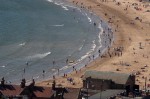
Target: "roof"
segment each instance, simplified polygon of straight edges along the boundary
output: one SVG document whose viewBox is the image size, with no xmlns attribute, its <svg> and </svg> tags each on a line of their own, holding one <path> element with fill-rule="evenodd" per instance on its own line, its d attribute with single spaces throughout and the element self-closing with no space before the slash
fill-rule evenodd
<svg viewBox="0 0 150 99">
<path fill-rule="evenodd" d="M 130 74 L 118 73 L 113 72 L 109 72 L 105 71 L 106 72 L 102 71 L 86 71 L 83 77 L 83 81 L 84 80 L 89 77 L 96 79 L 111 80 L 118 84 L 126 84 L 127 81 L 130 76 Z"/>
<path fill-rule="evenodd" d="M 125 90 L 107 90 L 105 91 L 100 92 L 102 93 L 98 93 L 94 95 L 89 97 L 89 99 L 100 99 L 100 95 L 101 95 L 101 99 L 106 99 L 112 96 L 116 96 L 118 94 L 125 92 Z"/>
<path fill-rule="evenodd" d="M 80 92 L 80 89 L 78 88 L 67 88 L 68 93 L 64 94 L 64 99 L 78 99 L 78 96 Z"/>
<path fill-rule="evenodd" d="M 150 95 L 143 97 L 143 99 L 150 99 Z"/>
<path fill-rule="evenodd" d="M 21 93 L 27 95 L 31 93 L 34 94 L 35 97 L 42 98 L 50 98 L 54 93 L 54 92 L 51 87 L 47 87 L 37 86 L 30 87 L 32 86 L 28 86 L 23 90 L 25 91 Z M 26 93 L 26 91 L 29 91 L 29 93 Z"/>
<path fill-rule="evenodd" d="M 4 86 L 0 85 L 0 93 L 5 96 L 12 96 L 21 95 L 19 94 L 23 91 L 23 87 L 22 89 L 19 85 L 2 85 Z"/>
</svg>

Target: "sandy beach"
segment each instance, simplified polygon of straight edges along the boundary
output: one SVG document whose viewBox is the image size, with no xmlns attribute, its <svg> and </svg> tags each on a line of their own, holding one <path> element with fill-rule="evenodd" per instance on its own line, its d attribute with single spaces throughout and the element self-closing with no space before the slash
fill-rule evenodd
<svg viewBox="0 0 150 99">
<path fill-rule="evenodd" d="M 146 78 L 147 84 L 150 84 L 150 49 L 150 12 L 147 11 L 150 10 L 150 3 L 148 2 L 140 2 L 137 0 L 68 0 L 68 2 L 70 2 L 78 6 L 82 8 L 80 9 L 86 9 L 94 13 L 103 19 L 103 21 L 108 22 L 111 27 L 112 27 L 114 36 L 114 40 L 110 49 L 105 52 L 102 57 L 97 58 L 95 59 L 89 64 L 80 70 L 71 72 L 71 73 L 64 77 L 56 77 L 55 80 L 57 85 L 60 85 L 64 87 L 81 88 L 82 86 L 82 76 L 85 72 L 87 70 L 109 71 L 124 73 L 133 74 L 137 75 L 136 76 L 136 84 L 140 85 L 140 89 L 144 89 L 145 80 Z M 44 86 L 51 86 L 52 80 L 53 79 L 37 83 L 37 85 Z M 70 83 L 67 79 L 68 78 L 73 78 L 74 84 Z"/>
</svg>

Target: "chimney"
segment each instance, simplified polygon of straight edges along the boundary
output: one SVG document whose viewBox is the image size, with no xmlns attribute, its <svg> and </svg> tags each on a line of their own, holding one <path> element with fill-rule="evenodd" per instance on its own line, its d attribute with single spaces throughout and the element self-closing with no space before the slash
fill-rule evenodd
<svg viewBox="0 0 150 99">
<path fill-rule="evenodd" d="M 55 87 L 56 83 L 54 79 L 52 86 L 52 90 L 55 90 Z"/>
<path fill-rule="evenodd" d="M 4 76 L 1 81 L 1 85 L 4 86 L 5 84 Z"/>
<path fill-rule="evenodd" d="M 23 88 L 25 87 L 26 80 L 24 79 L 23 78 L 20 85 L 22 89 Z"/>
</svg>

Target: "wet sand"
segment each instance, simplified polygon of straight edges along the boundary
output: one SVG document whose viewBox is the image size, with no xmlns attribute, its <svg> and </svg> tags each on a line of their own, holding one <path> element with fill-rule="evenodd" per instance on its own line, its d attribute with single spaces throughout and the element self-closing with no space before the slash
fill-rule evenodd
<svg viewBox="0 0 150 99">
<path fill-rule="evenodd" d="M 64 77 L 57 77 L 55 78 L 57 85 L 60 85 L 66 87 L 81 88 L 82 86 L 82 77 L 86 70 L 87 70 L 110 71 L 124 73 L 132 74 L 136 74 L 136 84 L 139 84 L 141 89 L 144 89 L 145 79 L 146 77 L 147 81 L 147 84 L 150 84 L 150 77 L 149 79 L 150 71 L 150 40 L 150 12 L 145 11 L 150 10 L 150 6 L 147 6 L 148 2 L 146 3 L 140 2 L 136 0 L 106 0 L 81 0 L 83 1 L 77 0 L 67 0 L 77 6 L 81 7 L 81 9 L 85 8 L 99 16 L 105 21 L 108 22 L 114 31 L 113 33 L 114 35 L 114 40 L 112 45 L 109 50 L 106 51 L 103 55 L 103 56 L 96 59 L 92 62 L 80 70 L 71 72 L 72 73 L 68 74 Z M 51 79 L 49 80 L 37 83 L 37 85 L 46 86 L 51 86 L 51 84 L 53 80 Z M 67 81 L 67 78 L 73 78 L 73 80 L 74 84 L 70 83 L 70 81 Z"/>
</svg>

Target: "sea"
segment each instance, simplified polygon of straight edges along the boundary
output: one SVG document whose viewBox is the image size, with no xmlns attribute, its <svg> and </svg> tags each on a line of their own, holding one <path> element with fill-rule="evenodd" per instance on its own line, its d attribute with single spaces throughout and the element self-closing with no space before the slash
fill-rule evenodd
<svg viewBox="0 0 150 99">
<path fill-rule="evenodd" d="M 36 82 L 49 79 L 55 76 L 59 76 L 65 73 L 69 73 L 74 69 L 78 70 L 86 65 L 99 56 L 98 51 L 100 50 L 102 54 L 107 48 L 111 44 L 106 36 L 104 36 L 108 34 L 107 28 L 110 28 L 107 23 L 106 23 L 92 12 L 80 8 L 63 0 L 0 0 L 0 78 L 4 77 L 7 83 L 13 83 L 17 84 L 24 77 L 28 83 L 34 78 Z"/>
</svg>

